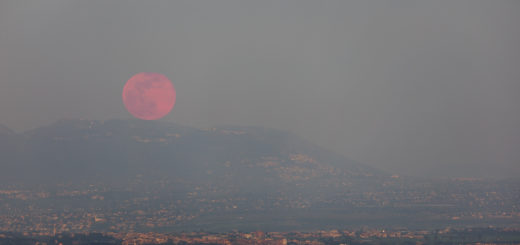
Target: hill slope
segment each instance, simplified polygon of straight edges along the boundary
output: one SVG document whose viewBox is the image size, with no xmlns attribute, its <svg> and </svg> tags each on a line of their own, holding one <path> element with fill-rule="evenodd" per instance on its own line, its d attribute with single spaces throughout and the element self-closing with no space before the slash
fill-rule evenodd
<svg viewBox="0 0 520 245">
<path fill-rule="evenodd" d="M 23 172 L 2 172 L 7 176 L 24 176 L 17 180 L 42 182 L 79 181 L 125 181 L 138 175 L 151 179 L 171 178 L 187 180 L 196 184 L 209 182 L 235 186 L 246 189 L 270 186 L 290 185 L 301 186 L 306 185 L 327 187 L 354 180 L 384 175 L 383 173 L 360 164 L 355 163 L 339 155 L 319 148 L 291 134 L 269 129 L 250 127 L 219 127 L 206 130 L 201 130 L 170 123 L 130 120 L 113 120 L 104 122 L 85 120 L 63 120 L 48 126 L 35 129 L 17 136 L 22 142 L 14 142 L 12 135 L 8 138 L 0 138 L 2 144 L 17 149 L 7 162 L 20 167 Z"/>
</svg>

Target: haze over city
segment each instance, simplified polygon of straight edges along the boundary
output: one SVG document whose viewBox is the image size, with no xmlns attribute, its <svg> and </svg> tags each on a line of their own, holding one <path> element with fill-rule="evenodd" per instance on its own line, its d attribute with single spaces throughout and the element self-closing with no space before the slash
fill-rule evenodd
<svg viewBox="0 0 520 245">
<path fill-rule="evenodd" d="M 265 1 L 214 0 L 210 1 L 152 1 L 0 0 L 0 244 L 98 244 L 257 245 L 428 244 L 520 244 L 520 39 L 520 1 L 452 1 L 313 1 L 309 0 Z"/>
<path fill-rule="evenodd" d="M 0 123 L 19 132 L 49 124 L 63 118 L 80 118 L 102 120 L 131 117 L 122 104 L 120 94 L 125 81 L 138 72 L 159 72 L 169 77 L 178 89 L 177 107 L 162 120 L 202 128 L 223 125 L 259 126 L 290 131 L 356 161 L 394 173 L 423 176 L 450 177 L 512 177 L 520 174 L 520 95 L 520 54 L 519 3 L 515 1 L 397 1 L 392 4 L 382 1 L 282 1 L 173 1 L 108 1 L 3 1 L 0 6 Z"/>
</svg>

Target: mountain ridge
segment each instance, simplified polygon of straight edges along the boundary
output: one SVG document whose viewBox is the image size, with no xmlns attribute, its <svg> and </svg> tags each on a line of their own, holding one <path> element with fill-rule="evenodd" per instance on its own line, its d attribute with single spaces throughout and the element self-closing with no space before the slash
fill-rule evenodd
<svg viewBox="0 0 520 245">
<path fill-rule="evenodd" d="M 0 124 L 0 135 L 4 134 L 5 135 L 10 135 L 15 134 L 15 132 L 6 126 L 2 124 Z"/>
<path fill-rule="evenodd" d="M 240 126 L 218 126 L 207 129 L 197 129 L 169 122 L 116 119 L 105 121 L 67 119 L 58 121 L 52 124 L 27 131 L 16 135 L 23 138 L 22 147 L 17 147 L 22 151 L 10 162 L 18 162 L 25 169 L 36 169 L 36 175 L 26 175 L 31 178 L 45 180 L 45 175 L 50 180 L 58 178 L 76 180 L 94 177 L 109 178 L 129 177 L 141 174 L 150 175 L 156 178 L 167 177 L 179 177 L 185 174 L 195 179 L 201 179 L 221 174 L 230 174 L 225 170 L 233 166 L 243 169 L 245 164 L 251 168 L 260 168 L 287 172 L 294 171 L 290 177 L 285 173 L 279 173 L 279 179 L 283 176 L 288 178 L 295 177 L 298 171 L 303 173 L 297 178 L 318 179 L 315 175 L 319 172 L 321 177 L 328 175 L 363 176 L 383 176 L 388 174 L 352 161 L 342 156 L 320 148 L 288 132 L 260 127 Z M 259 175 L 249 171 L 249 175 Z"/>
</svg>

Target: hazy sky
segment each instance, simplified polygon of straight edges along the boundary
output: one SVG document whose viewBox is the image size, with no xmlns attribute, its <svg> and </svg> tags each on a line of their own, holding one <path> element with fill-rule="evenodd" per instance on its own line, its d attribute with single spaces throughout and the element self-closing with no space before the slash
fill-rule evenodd
<svg viewBox="0 0 520 245">
<path fill-rule="evenodd" d="M 121 91 L 125 81 L 137 72 L 158 72 L 169 76 L 177 90 L 177 102 L 173 112 L 162 120 L 198 127 L 225 124 L 262 126 L 292 131 L 318 144 L 341 153 L 352 159 L 398 173 L 441 176 L 519 176 L 520 169 L 520 1 L 303 1 L 243 1 L 86 1 L 72 0 L 50 1 L 13 1 L 0 1 L 0 122 L 17 131 L 21 131 L 50 123 L 63 118 L 81 118 L 101 120 L 131 117 L 122 104 Z"/>
</svg>

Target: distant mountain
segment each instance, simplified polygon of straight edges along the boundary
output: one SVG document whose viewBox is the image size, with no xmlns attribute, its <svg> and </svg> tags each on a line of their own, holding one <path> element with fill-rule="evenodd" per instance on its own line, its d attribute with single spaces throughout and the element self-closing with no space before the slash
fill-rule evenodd
<svg viewBox="0 0 520 245">
<path fill-rule="evenodd" d="M 13 131 L 4 125 L 0 124 L 0 135 L 10 135 L 14 134 L 14 131 Z"/>
<path fill-rule="evenodd" d="M 3 137 L 7 135 L 11 135 L 15 133 L 7 127 L 1 124 L 0 125 L 0 137 Z"/>
<path fill-rule="evenodd" d="M 225 126 L 202 130 L 165 122 L 130 120 L 93 121 L 89 120 L 61 120 L 51 125 L 35 129 L 16 136 L 18 140 L 11 138 L 0 138 L 1 144 L 12 150 L 8 159 L 3 159 L 4 164 L 9 163 L 13 172 L 2 172 L 3 180 L 45 183 L 80 181 L 105 181 L 122 183 L 137 176 L 152 180 L 164 178 L 182 179 L 197 185 L 204 183 L 219 183 L 229 188 L 239 188 L 248 191 L 288 185 L 293 186 L 309 186 L 309 188 L 349 185 L 355 180 L 386 176 L 383 172 L 376 170 L 315 146 L 289 133 L 265 128 Z"/>
<path fill-rule="evenodd" d="M 0 164 L 1 170 L 0 177 L 4 176 L 8 176 L 16 172 L 17 165 L 21 164 L 19 157 L 21 154 L 20 149 L 22 146 L 22 137 L 11 130 L 7 127 L 0 124 Z M 9 177 L 5 180 L 10 179 Z"/>
</svg>

